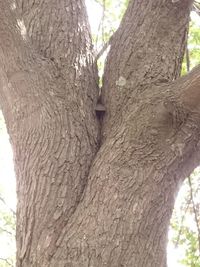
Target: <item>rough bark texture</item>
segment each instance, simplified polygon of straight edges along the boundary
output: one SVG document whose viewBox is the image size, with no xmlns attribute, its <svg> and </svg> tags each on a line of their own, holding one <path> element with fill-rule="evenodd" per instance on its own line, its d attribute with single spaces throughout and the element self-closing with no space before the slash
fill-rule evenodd
<svg viewBox="0 0 200 267">
<path fill-rule="evenodd" d="M 178 79 L 186 42 L 191 0 L 184 0 L 173 3 L 169 0 L 131 1 L 119 28 L 113 38 L 106 65 L 103 83 L 103 100 L 106 107 L 106 114 L 101 126 L 95 115 L 95 107 L 98 95 L 96 67 L 93 63 L 93 53 L 85 6 L 82 0 L 57 1 L 53 0 L 16 1 L 17 11 L 12 11 L 6 0 L 0 0 L 0 103 L 5 117 L 13 148 L 17 183 L 18 204 L 17 213 L 17 267 L 99 267 L 103 266 L 112 267 L 124 266 L 131 267 L 166 267 L 166 249 L 168 228 L 176 194 L 182 181 L 198 163 L 200 147 L 200 68 L 197 68 L 188 75 Z M 26 34 L 22 37 L 17 27 L 16 13 L 26 28 Z"/>
<path fill-rule="evenodd" d="M 38 260 L 38 266 L 42 266 L 39 260 L 43 252 L 43 246 L 50 246 L 53 251 L 56 241 L 71 215 L 80 201 L 82 194 L 87 183 L 87 179 L 90 166 L 98 147 L 98 123 L 96 118 L 95 109 L 98 94 L 96 82 L 93 72 L 93 67 L 90 37 L 86 19 L 84 29 L 78 21 L 68 26 L 70 31 L 74 32 L 73 41 L 74 46 L 69 47 L 65 41 L 65 36 L 62 36 L 63 40 L 62 48 L 64 53 L 61 57 L 56 49 L 52 46 L 49 59 L 43 52 L 43 47 L 46 43 L 42 43 L 35 41 L 32 45 L 31 38 L 27 38 L 27 44 L 23 41 L 16 28 L 16 21 L 11 17 L 13 16 L 6 3 L 1 2 L 1 14 L 3 22 L 0 27 L 1 35 L 6 37 L 1 39 L 2 85 L 2 106 L 13 146 L 15 166 L 17 181 L 18 206 L 17 211 L 17 238 L 18 266 L 30 266 Z M 80 12 L 79 17 L 85 14 L 84 6 L 80 9 L 77 1 L 74 2 L 76 13 Z M 47 235 L 52 237 L 50 244 L 45 245 Z M 82 34 L 82 39 L 76 34 L 77 28 Z M 64 54 L 69 48 L 70 59 Z M 49 18 L 39 16 L 42 21 Z M 60 24 L 64 23 L 59 15 Z M 53 7 L 49 4 L 49 9 Z M 36 7 L 39 4 L 35 2 Z M 55 60 L 51 61 L 53 56 Z"/>
</svg>

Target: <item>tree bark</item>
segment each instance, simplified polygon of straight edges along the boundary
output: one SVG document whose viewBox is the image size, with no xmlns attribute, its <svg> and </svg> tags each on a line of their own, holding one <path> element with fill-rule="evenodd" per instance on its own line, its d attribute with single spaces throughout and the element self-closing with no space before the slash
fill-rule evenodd
<svg viewBox="0 0 200 267">
<path fill-rule="evenodd" d="M 199 162 L 200 132 L 199 106 L 200 100 L 200 71 L 199 67 L 183 78 L 179 78 L 182 60 L 185 49 L 192 0 L 183 0 L 173 4 L 170 0 L 131 1 L 119 28 L 113 38 L 107 59 L 103 82 L 102 97 L 106 110 L 103 122 L 99 122 L 95 114 L 95 108 L 98 96 L 96 67 L 94 63 L 91 39 L 83 0 L 58 1 L 54 0 L 48 1 L 44 0 L 30 1 L 17 0 L 17 16 L 26 26 L 26 33 L 23 37 L 17 29 L 17 19 L 6 1 L 0 0 L 0 7 L 0 83 L 0 101 L 13 147 L 17 184 L 18 205 L 17 210 L 17 267 L 56 267 L 105 266 L 112 267 L 121 266 L 134 267 L 143 266 L 166 267 L 166 249 L 168 228 L 176 194 L 183 180 Z"/>
<path fill-rule="evenodd" d="M 28 36 L 25 43 L 16 27 L 17 23 L 7 3 L 1 2 L 0 11 L 3 22 L 0 27 L 1 35 L 1 74 L 2 91 L 1 89 L 2 106 L 13 148 L 17 183 L 17 194 L 18 198 L 17 217 L 17 266 L 35 266 L 36 262 L 40 267 L 40 259 L 43 252 L 43 246 L 48 235 L 52 237 L 50 244 L 52 250 L 60 233 L 81 199 L 82 194 L 87 183 L 87 179 L 90 166 L 99 145 L 99 124 L 96 117 L 95 110 L 98 94 L 95 75 L 92 75 L 94 69 L 89 32 L 83 31 L 89 37 L 82 40 L 77 40 L 78 36 L 72 40 L 75 46 L 71 45 L 69 52 L 73 55 L 70 64 L 64 54 L 62 59 L 59 55 L 54 56 L 56 61 L 52 60 L 53 50 L 50 58 L 44 56 L 42 44 L 32 41 Z M 75 10 L 78 10 L 78 2 L 74 1 Z M 85 13 L 84 8 L 79 11 Z M 62 40 L 65 44 L 65 35 Z M 81 49 L 75 49 L 79 45 Z M 80 22 L 76 21 L 78 27 Z M 72 26 L 76 27 L 74 21 Z M 61 62 L 65 63 L 63 68 Z"/>
</svg>

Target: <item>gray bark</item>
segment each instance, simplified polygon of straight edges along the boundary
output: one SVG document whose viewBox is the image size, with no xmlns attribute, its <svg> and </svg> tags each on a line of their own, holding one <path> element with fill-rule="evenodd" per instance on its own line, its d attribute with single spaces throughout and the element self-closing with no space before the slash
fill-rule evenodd
<svg viewBox="0 0 200 267">
<path fill-rule="evenodd" d="M 173 4 L 170 0 L 131 1 L 119 28 L 112 39 L 110 51 L 107 60 L 103 81 L 102 98 L 106 108 L 106 112 L 102 125 L 94 113 L 98 95 L 96 66 L 93 62 L 92 45 L 84 3 L 80 0 L 58 1 L 54 0 L 48 1 L 43 0 L 29 1 L 17 0 L 17 11 L 13 12 L 6 1 L 0 0 L 0 102 L 7 125 L 14 153 L 14 160 L 17 179 L 18 206 L 17 211 L 17 267 L 60 267 L 143 266 L 162 267 L 166 266 L 166 249 L 168 228 L 176 194 L 182 182 L 198 163 L 199 159 L 200 121 L 199 117 L 200 89 L 200 68 L 196 69 L 183 78 L 179 78 L 181 65 L 186 43 L 190 9 L 193 1 L 183 0 Z M 15 16 L 23 20 L 27 31 L 26 38 L 22 37 L 18 29 Z"/>
</svg>

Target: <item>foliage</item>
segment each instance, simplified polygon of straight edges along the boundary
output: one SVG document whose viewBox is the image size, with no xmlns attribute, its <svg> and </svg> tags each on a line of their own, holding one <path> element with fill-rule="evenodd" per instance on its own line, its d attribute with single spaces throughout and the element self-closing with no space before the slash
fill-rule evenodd
<svg viewBox="0 0 200 267">
<path fill-rule="evenodd" d="M 102 11 L 102 15 L 100 21 L 99 19 L 99 24 L 97 32 L 93 32 L 92 34 L 93 38 L 93 41 L 95 45 L 96 54 L 97 54 L 102 50 L 104 50 L 105 46 L 109 41 L 112 36 L 117 29 L 119 25 L 123 15 L 128 5 L 129 0 L 121 0 L 117 1 L 109 0 L 92 0 L 94 1 L 99 5 Z M 102 78 L 104 66 L 105 58 L 109 48 L 109 45 L 107 50 L 106 48 L 102 56 L 100 57 L 97 62 L 99 72 L 100 82 L 100 87 L 102 83 Z"/>
<path fill-rule="evenodd" d="M 121 0 L 117 1 L 109 0 L 94 0 L 95 2 L 99 4 L 102 9 L 102 17 L 99 23 L 98 33 L 93 33 L 94 40 L 96 43 L 96 47 L 100 47 L 107 42 L 112 35 L 118 27 L 122 17 L 125 11 L 128 4 L 128 0 Z"/>
<path fill-rule="evenodd" d="M 180 257 L 179 261 L 183 266 L 194 267 L 200 266 L 200 200 L 200 170 L 198 167 L 193 173 L 190 178 L 185 180 L 185 182 L 181 188 L 186 192 L 181 198 L 182 203 L 180 207 L 175 207 L 173 215 L 171 221 L 171 229 L 173 229 L 173 233 L 171 242 L 173 243 L 175 247 L 179 247 L 180 250 L 184 251 L 184 254 Z M 191 15 L 191 19 L 186 53 L 182 67 L 182 75 L 186 74 L 190 70 L 200 63 L 200 21 L 197 25 L 197 14 L 193 13 Z M 191 192 L 193 192 L 193 197 L 191 196 Z"/>
<path fill-rule="evenodd" d="M 15 227 L 16 221 L 15 216 L 15 212 L 10 208 L 8 206 L 4 199 L 2 192 L 0 192 L 0 242 L 5 244 L 4 245 L 4 252 L 1 252 L 0 263 L 0 267 L 8 267 L 15 266 Z M 2 253 L 3 255 L 5 257 L 2 257 Z"/>
<path fill-rule="evenodd" d="M 5 174 L 2 172 L 3 168 L 6 169 L 5 166 L 5 160 L 2 159 L 4 158 L 0 158 L 0 167 L 1 172 L 0 181 L 0 242 L 1 246 L 0 257 L 0 267 L 8 267 L 15 266 L 15 220 L 16 222 L 15 215 L 15 211 L 10 208 L 5 197 L 6 195 L 4 186 L 3 181 L 6 177 L 2 174 Z M 7 140 L 7 133 L 4 120 L 1 112 L 0 115 L 0 142 L 1 152 L 3 152 L 6 148 L 5 140 Z M 11 192 L 13 190 L 10 190 L 10 194 Z M 7 175 L 9 175 L 8 172 Z"/>
<path fill-rule="evenodd" d="M 187 59 L 185 54 L 185 56 L 182 67 L 182 75 L 186 74 L 187 72 L 199 64 L 200 64 L 200 23 L 199 26 L 195 20 L 196 16 L 195 13 L 192 13 L 192 18 L 193 18 L 190 23 L 189 33 L 187 45 L 188 51 L 188 57 Z M 187 69 L 187 62 L 189 66 L 189 69 Z M 189 62 L 186 61 L 189 60 Z"/>
<path fill-rule="evenodd" d="M 0 133 L 1 135 L 4 131 L 5 133 L 5 124 L 2 113 L 0 110 Z"/>
<path fill-rule="evenodd" d="M 184 251 L 183 255 L 179 257 L 179 261 L 183 266 L 194 267 L 200 266 L 200 234 L 199 230 L 200 226 L 200 205 L 199 201 L 200 197 L 200 168 L 197 168 L 190 177 L 189 179 L 186 179 L 179 193 L 176 203 L 173 215 L 171 221 L 171 227 L 170 231 L 172 231 L 171 237 L 170 241 L 178 251 Z"/>
</svg>

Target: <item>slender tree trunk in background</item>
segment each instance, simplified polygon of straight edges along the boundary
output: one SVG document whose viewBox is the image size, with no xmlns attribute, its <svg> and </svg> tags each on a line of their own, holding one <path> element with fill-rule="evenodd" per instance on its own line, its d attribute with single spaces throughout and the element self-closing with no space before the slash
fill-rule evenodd
<svg viewBox="0 0 200 267">
<path fill-rule="evenodd" d="M 99 123 L 95 110 L 98 94 L 97 69 L 94 62 L 90 32 L 88 25 L 85 5 L 82 0 L 16 0 L 16 9 L 11 8 L 5 0 L 0 0 L 0 101 L 13 148 L 17 185 L 18 204 L 17 209 L 17 267 L 99 267 L 103 266 L 112 267 L 123 266 L 138 267 L 142 266 L 162 267 L 166 266 L 166 249 L 168 228 L 176 194 L 182 181 L 200 161 L 200 109 L 200 68 L 196 69 L 183 78 L 179 78 L 182 59 L 184 54 L 192 0 L 181 0 L 174 4 L 169 0 L 153 0 L 147 1 L 131 0 L 120 26 L 113 38 L 105 69 L 102 92 L 102 98 L 106 108 L 103 123 Z M 17 19 L 24 23 L 27 32 L 22 36 L 17 27 Z"/>
</svg>

